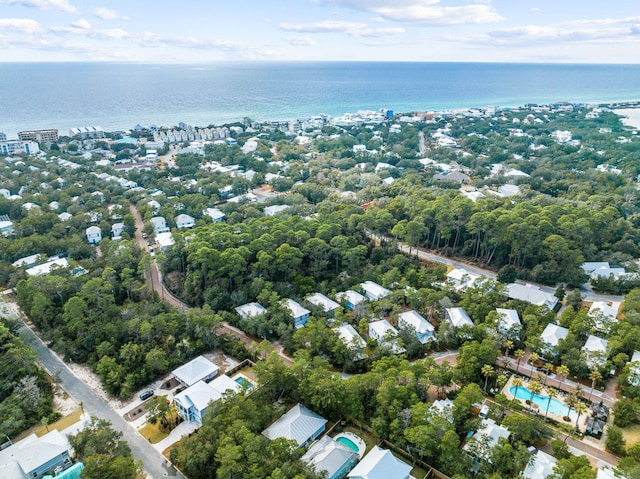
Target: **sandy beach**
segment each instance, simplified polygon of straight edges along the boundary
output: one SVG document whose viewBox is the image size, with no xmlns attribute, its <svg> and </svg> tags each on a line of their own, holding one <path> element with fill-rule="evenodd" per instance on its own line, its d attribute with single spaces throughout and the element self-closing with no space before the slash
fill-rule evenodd
<svg viewBox="0 0 640 479">
<path fill-rule="evenodd" d="M 626 118 L 622 118 L 622 123 L 628 126 L 640 129 L 640 108 L 628 108 L 626 109 L 618 109 L 612 111 L 617 114 Z"/>
</svg>

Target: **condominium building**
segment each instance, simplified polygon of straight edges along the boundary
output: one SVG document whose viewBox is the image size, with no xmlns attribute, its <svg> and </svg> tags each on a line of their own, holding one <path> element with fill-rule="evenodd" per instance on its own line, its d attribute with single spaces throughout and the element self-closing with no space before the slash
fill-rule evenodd
<svg viewBox="0 0 640 479">
<path fill-rule="evenodd" d="M 58 129 L 46 129 L 44 130 L 38 130 L 22 131 L 18 133 L 18 138 L 22 141 L 35 141 L 39 143 L 56 143 L 58 140 Z"/>
</svg>

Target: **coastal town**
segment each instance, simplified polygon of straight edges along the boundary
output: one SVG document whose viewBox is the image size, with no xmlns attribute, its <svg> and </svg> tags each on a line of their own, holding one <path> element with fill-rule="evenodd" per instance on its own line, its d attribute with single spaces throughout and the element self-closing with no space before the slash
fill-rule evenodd
<svg viewBox="0 0 640 479">
<path fill-rule="evenodd" d="M 636 478 L 640 470 L 640 138 L 633 120 L 638 103 L 584 104 L 562 103 L 400 114 L 388 109 L 283 121 L 244 120 L 223 125 L 136 125 L 125 131 L 107 131 L 98 126 L 20 131 L 14 139 L 0 132 L 0 371 L 0 433 L 7 441 L 0 451 L 0 479 L 105 477 L 100 460 L 122 467 L 120 477 L 220 477 L 397 479 L 456 478 Z"/>
</svg>

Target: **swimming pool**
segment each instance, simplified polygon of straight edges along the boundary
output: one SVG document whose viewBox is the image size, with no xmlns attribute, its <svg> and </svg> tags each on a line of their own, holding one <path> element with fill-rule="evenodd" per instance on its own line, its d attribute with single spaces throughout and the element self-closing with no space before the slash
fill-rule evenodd
<svg viewBox="0 0 640 479">
<path fill-rule="evenodd" d="M 250 389 L 254 386 L 253 385 L 252 382 L 247 379 L 243 376 L 238 376 L 233 380 L 237 383 L 240 384 L 243 388 Z"/>
<path fill-rule="evenodd" d="M 567 416 L 570 407 L 554 398 L 550 398 L 546 396 L 542 396 L 538 394 L 534 394 L 533 397 L 532 402 L 538 406 L 542 413 L 546 413 L 548 407 L 548 412 L 557 416 L 562 417 Z M 511 385 L 509 392 L 518 399 L 527 400 L 531 400 L 531 392 L 526 388 L 521 386 L 517 388 L 517 396 L 515 395 L 516 391 L 516 387 Z M 570 418 L 574 420 L 577 418 L 577 413 L 572 409 L 569 415 Z"/>
<path fill-rule="evenodd" d="M 362 438 L 355 434 L 350 432 L 343 432 L 334 436 L 334 440 L 344 445 L 358 454 L 358 458 L 360 459 L 363 457 L 366 450 L 366 444 Z"/>
<path fill-rule="evenodd" d="M 355 452 L 359 452 L 359 449 L 357 445 L 347 437 L 341 436 L 336 439 L 336 441 L 345 445 Z"/>
</svg>

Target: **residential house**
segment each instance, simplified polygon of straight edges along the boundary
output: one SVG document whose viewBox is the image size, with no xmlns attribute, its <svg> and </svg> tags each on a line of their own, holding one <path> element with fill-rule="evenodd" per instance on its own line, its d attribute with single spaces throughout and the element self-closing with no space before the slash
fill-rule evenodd
<svg viewBox="0 0 640 479">
<path fill-rule="evenodd" d="M 369 452 L 360 462 L 357 466 L 348 473 L 347 478 L 352 479 L 409 479 L 412 467 L 394 456 L 389 450 L 383 449 L 376 445 Z"/>
<path fill-rule="evenodd" d="M 115 242 L 116 241 L 120 240 L 123 232 L 125 231 L 125 227 L 124 223 L 116 223 L 112 225 L 112 238 Z"/>
<path fill-rule="evenodd" d="M 476 280 L 478 280 L 481 276 L 467 271 L 459 268 L 455 268 L 449 272 L 446 276 L 446 283 L 454 290 L 458 292 L 462 292 L 469 288 L 473 286 Z"/>
<path fill-rule="evenodd" d="M 354 310 L 364 303 L 366 299 L 364 296 L 357 292 L 352 290 L 348 290 L 344 292 L 337 293 L 336 298 L 339 301 L 344 304 L 345 308 L 349 310 Z"/>
<path fill-rule="evenodd" d="M 397 344 L 394 339 L 397 335 L 397 330 L 385 319 L 380 320 L 369 323 L 369 337 L 373 339 L 381 345 L 389 347 L 392 353 L 397 354 L 402 354 L 406 352 L 406 350 Z"/>
<path fill-rule="evenodd" d="M 201 424 L 204 416 L 210 404 L 223 398 L 225 394 L 242 392 L 242 385 L 225 375 L 222 375 L 207 383 L 201 380 L 174 396 L 173 401 L 178 413 L 185 421 L 194 422 Z"/>
<path fill-rule="evenodd" d="M 586 262 L 581 265 L 584 271 L 592 280 L 614 278 L 616 281 L 626 274 L 625 269 L 620 267 L 613 267 L 607 262 Z"/>
<path fill-rule="evenodd" d="M 151 200 L 147 202 L 148 207 L 151 209 L 154 214 L 158 212 L 160 210 L 161 206 L 159 202 L 155 200 Z"/>
<path fill-rule="evenodd" d="M 326 426 L 327 420 L 298 403 L 261 433 L 271 440 L 278 438 L 282 438 L 295 441 L 300 447 L 304 447 L 321 435 L 324 431 Z"/>
<path fill-rule="evenodd" d="M 39 262 L 42 255 L 38 254 L 27 256 L 19 259 L 13 262 L 12 265 L 13 267 L 18 268 L 24 267 L 27 268 L 31 267 L 35 265 Z"/>
<path fill-rule="evenodd" d="M 518 340 L 522 326 L 519 316 L 517 311 L 512 309 L 496 308 L 496 311 L 499 316 L 497 328 L 498 333 L 512 340 Z"/>
<path fill-rule="evenodd" d="M 185 214 L 181 214 L 176 217 L 176 227 L 179 229 L 189 229 L 194 227 L 195 225 L 195 220 L 192 216 Z"/>
<path fill-rule="evenodd" d="M 0 215 L 0 233 L 4 236 L 9 236 L 14 233 L 14 229 L 13 222 L 10 220 L 8 215 Z"/>
<path fill-rule="evenodd" d="M 168 231 L 162 233 L 156 234 L 155 239 L 156 244 L 162 252 L 168 252 L 175 243 L 175 241 L 172 235 L 173 234 Z"/>
<path fill-rule="evenodd" d="M 521 474 L 522 479 L 546 479 L 554 473 L 554 469 L 557 459 L 554 457 L 542 451 L 537 450 Z"/>
<path fill-rule="evenodd" d="M 434 333 L 435 328 L 422 316 L 414 310 L 411 310 L 400 314 L 398 318 L 398 328 L 412 328 L 415 332 L 417 338 L 423 345 L 431 341 L 435 338 Z"/>
<path fill-rule="evenodd" d="M 387 289 L 372 281 L 366 281 L 360 284 L 361 288 L 365 294 L 366 297 L 371 301 L 376 301 L 381 299 L 389 295 L 390 291 Z"/>
<path fill-rule="evenodd" d="M 65 436 L 55 429 L 40 437 L 34 433 L 0 451 L 0 479 L 39 479 L 59 467 L 64 470 L 72 466 L 71 453 L 71 447 Z"/>
<path fill-rule="evenodd" d="M 256 302 L 250 302 L 252 303 L 247 303 L 235 308 L 238 315 L 244 319 L 252 318 L 267 312 L 267 309 L 263 307 L 263 306 Z"/>
<path fill-rule="evenodd" d="M 640 351 L 634 351 L 628 367 L 629 372 L 628 379 L 629 384 L 633 386 L 640 386 Z"/>
<path fill-rule="evenodd" d="M 607 335 L 609 333 L 611 326 L 615 323 L 621 303 L 620 302 L 616 302 L 594 301 L 589 309 L 588 314 L 593 320 L 594 324 L 594 329 Z"/>
<path fill-rule="evenodd" d="M 515 299 L 528 302 L 538 306 L 545 306 L 550 310 L 554 310 L 559 300 L 553 294 L 544 292 L 538 287 L 531 284 L 523 285 L 515 283 L 512 283 L 506 286 L 507 292 L 507 296 L 511 299 Z"/>
<path fill-rule="evenodd" d="M 327 479 L 341 479 L 358 463 L 358 453 L 341 443 L 326 435 L 312 444 L 308 451 L 301 457 L 301 460 L 312 467 L 319 473 L 325 472 Z"/>
<path fill-rule="evenodd" d="M 585 361 L 589 369 L 595 369 L 605 364 L 608 356 L 608 340 L 592 335 L 590 335 L 583 347 L 583 351 L 585 356 Z"/>
<path fill-rule="evenodd" d="M 177 381 L 184 386 L 189 387 L 200 381 L 207 381 L 213 378 L 217 375 L 219 370 L 218 366 L 202 356 L 198 356 L 189 362 L 172 371 L 172 373 Z"/>
<path fill-rule="evenodd" d="M 154 230 L 155 235 L 157 235 L 161 233 L 165 233 L 170 231 L 170 230 L 167 226 L 165 218 L 163 217 L 155 216 L 157 217 L 151 217 L 150 222 Z"/>
<path fill-rule="evenodd" d="M 30 276 L 39 276 L 48 274 L 57 269 L 67 269 L 69 265 L 67 258 L 54 258 L 44 263 L 39 265 L 33 266 L 25 270 L 25 273 Z"/>
<path fill-rule="evenodd" d="M 216 208 L 205 208 L 207 209 L 203 210 L 203 215 L 209 216 L 214 223 L 219 222 L 223 222 L 226 217 L 225 215 L 220 209 Z"/>
<path fill-rule="evenodd" d="M 294 300 L 290 299 L 285 299 L 284 305 L 290 312 L 294 321 L 294 325 L 296 329 L 304 326 L 307 322 L 310 316 L 310 311 L 302 306 Z"/>
<path fill-rule="evenodd" d="M 445 319 L 453 328 L 457 329 L 461 328 L 465 326 L 471 327 L 473 326 L 473 322 L 464 309 L 459 307 L 452 308 L 445 308 Z"/>
<path fill-rule="evenodd" d="M 510 431 L 504 427 L 495 423 L 495 421 L 489 418 L 484 418 L 482 421 L 479 429 L 462 448 L 477 460 L 488 460 L 492 449 L 498 444 L 501 438 L 507 440 L 510 435 Z"/>
<path fill-rule="evenodd" d="M 341 340 L 351 351 L 355 353 L 354 359 L 358 360 L 368 357 L 364 351 L 366 348 L 366 343 L 362 337 L 360 336 L 352 325 L 347 323 L 343 323 L 337 328 L 335 330 Z"/>
<path fill-rule="evenodd" d="M 545 356 L 555 355 L 555 348 L 558 346 L 559 342 L 567 337 L 569 330 L 561 326 L 551 323 L 545 327 L 540 338 L 542 343 L 540 352 Z"/>
<path fill-rule="evenodd" d="M 432 404 L 432 408 L 437 411 L 438 415 L 446 419 L 453 424 L 453 407 L 454 407 L 452 399 L 444 398 L 446 399 L 441 399 L 435 400 Z"/>
<path fill-rule="evenodd" d="M 271 206 L 268 206 L 263 208 L 263 212 L 265 216 L 273 216 L 282 212 L 290 208 L 290 206 L 288 205 L 275 205 Z"/>
<path fill-rule="evenodd" d="M 316 293 L 307 297 L 306 296 L 306 301 L 320 308 L 329 316 L 333 316 L 335 312 L 340 306 L 338 303 L 332 300 L 326 296 L 320 293 Z"/>
<path fill-rule="evenodd" d="M 441 173 L 436 174 L 432 177 L 437 181 L 446 181 L 455 182 L 460 184 L 464 183 L 468 183 L 470 181 L 470 177 L 460 171 L 454 170 L 449 170 Z"/>
<path fill-rule="evenodd" d="M 67 212 L 63 212 L 58 215 L 59 219 L 64 222 L 69 220 L 72 216 L 71 214 Z"/>
</svg>

